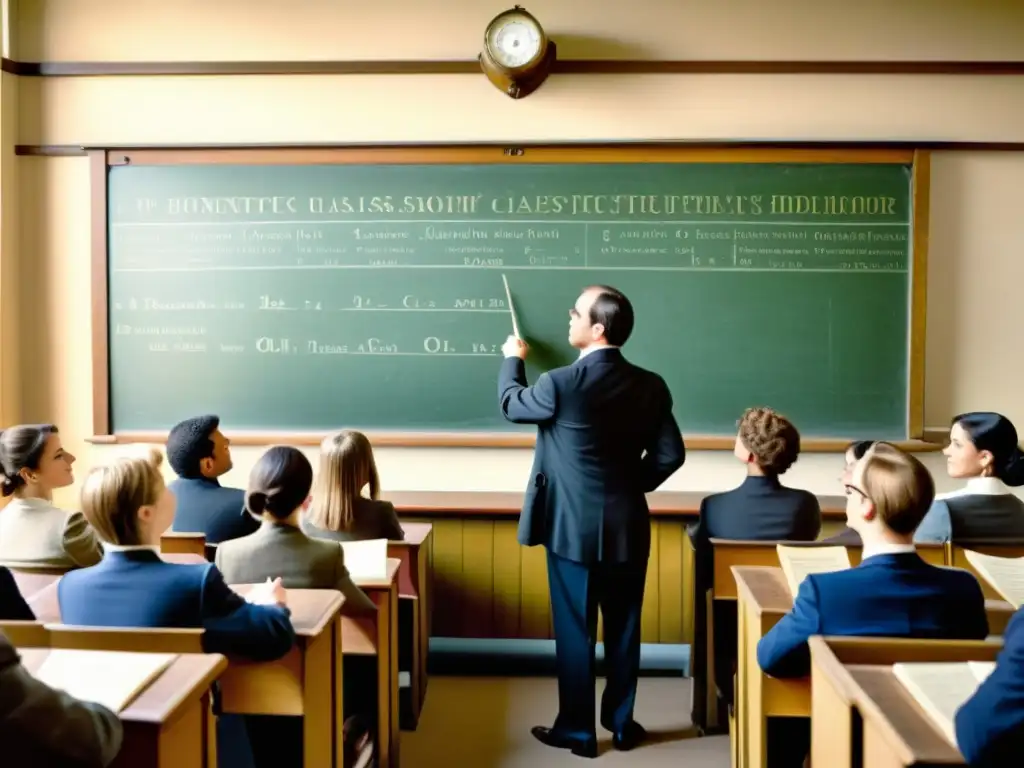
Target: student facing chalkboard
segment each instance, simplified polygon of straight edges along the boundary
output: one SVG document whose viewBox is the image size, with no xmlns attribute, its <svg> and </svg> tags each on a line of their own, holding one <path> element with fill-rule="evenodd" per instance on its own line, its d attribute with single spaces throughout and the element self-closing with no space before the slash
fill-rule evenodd
<svg viewBox="0 0 1024 768">
<path fill-rule="evenodd" d="M 303 520 L 303 530 L 310 536 L 340 541 L 379 539 L 403 540 L 404 533 L 392 503 L 379 499 L 380 483 L 371 445 L 365 434 L 352 430 L 344 430 L 324 439 L 321 444 L 319 469 L 313 491 L 312 503 Z M 368 488 L 368 498 L 362 495 L 363 488 Z"/>
</svg>

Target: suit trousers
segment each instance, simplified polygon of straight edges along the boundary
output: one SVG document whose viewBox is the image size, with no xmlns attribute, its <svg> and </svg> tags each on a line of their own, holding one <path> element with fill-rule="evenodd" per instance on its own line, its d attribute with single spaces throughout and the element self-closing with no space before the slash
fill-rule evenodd
<svg viewBox="0 0 1024 768">
<path fill-rule="evenodd" d="M 637 562 L 583 564 L 560 557 L 549 551 L 547 564 L 556 646 L 559 700 L 559 713 L 553 728 L 560 736 L 584 742 L 596 741 L 595 716 L 595 651 L 598 607 L 603 615 L 606 674 L 606 687 L 602 698 L 600 719 L 603 727 L 620 734 L 633 720 L 640 659 L 641 615 L 648 559 Z"/>
</svg>

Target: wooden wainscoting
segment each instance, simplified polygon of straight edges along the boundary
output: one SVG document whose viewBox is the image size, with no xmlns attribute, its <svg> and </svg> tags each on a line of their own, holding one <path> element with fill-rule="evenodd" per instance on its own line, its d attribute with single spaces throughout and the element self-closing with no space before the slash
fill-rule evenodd
<svg viewBox="0 0 1024 768">
<path fill-rule="evenodd" d="M 432 572 L 432 637 L 551 639 L 553 635 L 544 547 L 523 547 L 516 541 L 517 519 L 402 517 L 411 521 L 429 522 L 433 525 Z M 692 635 L 692 591 L 688 583 L 693 566 L 686 540 L 684 518 L 652 520 L 652 548 L 647 577 L 642 625 L 643 643 L 690 643 Z"/>
</svg>

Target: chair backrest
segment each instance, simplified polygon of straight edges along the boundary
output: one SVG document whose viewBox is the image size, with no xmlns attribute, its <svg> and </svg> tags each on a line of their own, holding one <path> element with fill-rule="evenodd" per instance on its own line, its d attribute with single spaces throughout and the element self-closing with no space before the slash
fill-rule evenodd
<svg viewBox="0 0 1024 768">
<path fill-rule="evenodd" d="M 51 648 L 129 652 L 178 653 L 203 653 L 202 641 L 204 633 L 203 629 L 98 627 L 57 624 L 46 624 L 45 629 L 49 632 Z"/>
</svg>

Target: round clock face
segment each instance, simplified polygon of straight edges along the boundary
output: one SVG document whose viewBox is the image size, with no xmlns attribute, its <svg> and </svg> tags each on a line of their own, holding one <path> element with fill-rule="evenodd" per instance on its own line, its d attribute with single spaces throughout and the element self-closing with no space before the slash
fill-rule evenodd
<svg viewBox="0 0 1024 768">
<path fill-rule="evenodd" d="M 516 16 L 512 16 L 498 22 L 488 33 L 488 42 L 491 53 L 496 62 L 507 68 L 517 68 L 525 65 L 534 59 L 540 51 L 542 45 L 541 32 L 537 25 L 529 19 Z"/>
</svg>

